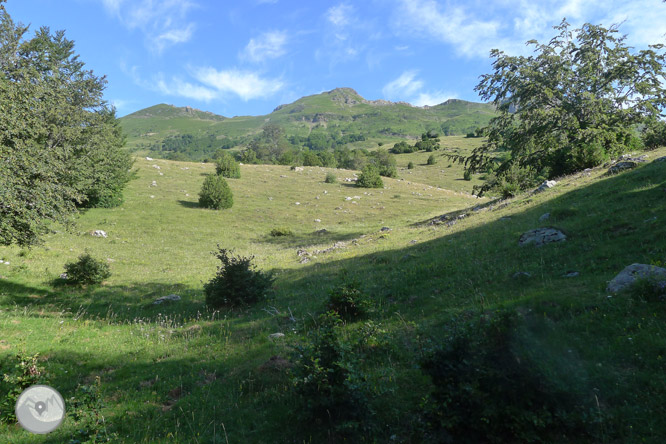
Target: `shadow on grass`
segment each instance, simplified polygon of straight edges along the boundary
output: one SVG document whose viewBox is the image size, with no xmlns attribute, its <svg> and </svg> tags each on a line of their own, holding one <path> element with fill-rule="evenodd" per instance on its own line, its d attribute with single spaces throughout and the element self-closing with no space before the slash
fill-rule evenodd
<svg viewBox="0 0 666 444">
<path fill-rule="evenodd" d="M 305 247 L 333 243 L 343 241 L 348 241 L 357 238 L 363 234 L 362 232 L 350 233 L 338 233 L 329 231 L 323 232 L 316 232 L 304 234 L 294 234 L 287 236 L 272 236 L 269 234 L 262 236 L 254 240 L 254 242 L 261 242 L 288 247 Z"/>
<path fill-rule="evenodd" d="M 192 201 L 178 200 L 178 203 L 182 206 L 186 208 L 202 208 L 197 201 Z"/>
</svg>

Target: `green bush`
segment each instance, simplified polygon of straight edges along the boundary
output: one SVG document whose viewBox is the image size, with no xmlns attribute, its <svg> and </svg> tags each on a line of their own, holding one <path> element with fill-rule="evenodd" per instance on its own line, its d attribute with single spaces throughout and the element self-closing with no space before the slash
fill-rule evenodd
<svg viewBox="0 0 666 444">
<path fill-rule="evenodd" d="M 270 231 L 270 235 L 274 237 L 288 236 L 292 236 L 293 234 L 292 230 L 286 227 L 277 227 L 279 228 L 274 228 Z"/>
<path fill-rule="evenodd" d="M 427 160 L 427 165 L 435 165 L 437 162 L 437 160 L 434 155 L 430 155 Z"/>
<path fill-rule="evenodd" d="M 652 278 L 653 279 L 648 278 L 646 279 L 638 279 L 629 287 L 628 292 L 633 298 L 648 302 L 662 302 L 666 300 L 666 281 L 662 281 Z"/>
<path fill-rule="evenodd" d="M 411 161 L 410 161 L 407 166 L 408 169 L 414 169 L 414 167 L 415 167 L 413 162 Z"/>
<path fill-rule="evenodd" d="M 212 308 L 231 307 L 252 304 L 264 298 L 272 285 L 274 279 L 271 274 L 256 270 L 256 266 L 252 263 L 253 257 L 233 256 L 231 251 L 218 246 L 218 251 L 213 253 L 222 263 L 217 269 L 216 277 L 204 285 L 205 300 L 207 305 Z"/>
<path fill-rule="evenodd" d="M 330 172 L 326 174 L 325 179 L 325 183 L 330 183 L 328 184 L 336 183 L 337 181 L 337 177 L 332 173 Z"/>
<path fill-rule="evenodd" d="M 76 394 L 69 402 L 67 414 L 71 415 L 76 425 L 76 431 L 69 444 L 90 443 L 99 443 L 116 441 L 117 434 L 108 432 L 107 427 L 107 423 L 101 411 L 105 406 L 102 399 L 101 386 L 101 378 L 97 376 L 93 385 L 80 385 L 77 387 Z"/>
<path fill-rule="evenodd" d="M 357 320 L 367 317 L 373 306 L 371 298 L 360 290 L 358 283 L 352 282 L 343 285 L 331 291 L 329 295 L 329 300 L 327 305 L 327 309 L 336 313 L 343 319 L 348 320 Z"/>
<path fill-rule="evenodd" d="M 29 355 L 24 352 L 20 352 L 15 355 L 15 360 L 7 362 L 2 365 L 3 376 L 0 382 L 0 423 L 15 424 L 17 420 L 15 413 L 15 405 L 21 393 L 30 386 L 49 383 L 47 374 L 45 370 L 39 363 L 39 354 Z"/>
<path fill-rule="evenodd" d="M 498 311 L 482 315 L 478 318 L 450 325 L 444 341 L 422 361 L 422 368 L 431 378 L 433 387 L 426 409 L 434 440 L 446 438 L 450 442 L 571 442 L 572 438 L 592 437 L 592 419 L 595 415 L 589 396 L 584 395 L 582 369 L 566 367 L 556 352 L 549 355 L 543 343 L 527 330 L 524 320 L 514 313 Z"/>
<path fill-rule="evenodd" d="M 199 204 L 201 207 L 215 209 L 215 210 L 231 208 L 233 205 L 233 198 L 231 190 L 223 177 L 218 175 L 208 175 L 204 181 L 199 196 Z"/>
<path fill-rule="evenodd" d="M 238 163 L 229 153 L 223 153 L 216 161 L 216 173 L 221 176 L 227 178 L 241 178 L 240 167 Z"/>
<path fill-rule="evenodd" d="M 376 167 L 372 165 L 366 165 L 362 171 L 356 183 L 357 187 L 372 188 L 383 188 L 383 182 L 379 173 Z"/>
<path fill-rule="evenodd" d="M 76 262 L 70 262 L 65 265 L 65 272 L 67 276 L 66 282 L 67 284 L 78 285 L 99 284 L 105 279 L 111 276 L 109 265 L 106 262 L 93 258 L 90 254 L 86 253 L 80 256 Z"/>
</svg>

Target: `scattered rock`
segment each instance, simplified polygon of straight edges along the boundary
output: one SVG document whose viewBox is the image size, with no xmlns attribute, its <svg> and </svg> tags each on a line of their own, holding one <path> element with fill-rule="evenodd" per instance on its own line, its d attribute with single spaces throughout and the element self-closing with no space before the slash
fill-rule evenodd
<svg viewBox="0 0 666 444">
<path fill-rule="evenodd" d="M 631 160 L 627 161 L 624 161 L 620 162 L 610 167 L 608 171 L 608 174 L 616 174 L 626 170 L 632 169 L 638 166 L 638 162 Z"/>
<path fill-rule="evenodd" d="M 154 195 L 150 195 L 150 198 L 155 198 L 155 196 Z"/>
<path fill-rule="evenodd" d="M 60 279 L 67 280 L 68 278 L 68 277 L 67 273 L 61 273 L 59 277 Z"/>
<path fill-rule="evenodd" d="M 160 168 L 160 166 L 156 165 L 152 165 L 152 167 L 159 170 Z"/>
<path fill-rule="evenodd" d="M 297 255 L 300 257 L 309 256 L 309 253 L 304 249 L 300 249 L 298 250 L 297 251 Z"/>
<path fill-rule="evenodd" d="M 300 205 L 300 202 L 295 202 L 295 205 Z"/>
<path fill-rule="evenodd" d="M 387 227 L 383 227 L 379 230 L 382 232 L 387 232 L 391 231 L 391 228 Z"/>
<path fill-rule="evenodd" d="M 149 157 L 146 157 L 146 160 L 149 161 L 153 161 L 153 158 Z"/>
<path fill-rule="evenodd" d="M 157 183 L 154 179 L 151 184 L 152 187 L 157 187 Z"/>
<path fill-rule="evenodd" d="M 181 299 L 180 295 L 172 294 L 171 295 L 165 296 L 160 297 L 153 302 L 153 305 L 159 305 L 165 302 L 180 301 Z"/>
<path fill-rule="evenodd" d="M 272 197 L 268 197 L 268 200 L 271 201 L 274 199 Z"/>
<path fill-rule="evenodd" d="M 90 234 L 95 237 L 100 237 L 107 238 L 108 236 L 106 232 L 102 230 L 95 230 Z"/>
<path fill-rule="evenodd" d="M 662 157 L 661 157 L 654 160 L 654 162 L 660 162 L 658 163 L 665 162 L 666 162 L 666 156 Z"/>
<path fill-rule="evenodd" d="M 539 193 L 551 188 L 553 188 L 557 183 L 556 181 L 552 180 L 546 180 L 548 181 L 543 182 L 538 188 L 534 190 L 534 193 Z"/>
<path fill-rule="evenodd" d="M 539 221 L 545 221 L 549 219 L 550 217 L 550 213 L 545 213 L 539 217 Z"/>
<path fill-rule="evenodd" d="M 344 208 L 340 207 L 336 207 L 335 210 L 341 210 Z"/>
<path fill-rule="evenodd" d="M 351 201 L 352 199 L 352 197 L 347 197 L 346 196 L 345 201 Z"/>
<path fill-rule="evenodd" d="M 549 243 L 566 241 L 566 235 L 559 230 L 552 228 L 539 228 L 537 229 L 531 230 L 522 234 L 519 240 L 519 245 L 522 246 L 530 244 L 533 244 L 537 246 L 541 246 Z"/>
<path fill-rule="evenodd" d="M 409 243 L 411 245 L 416 244 L 417 242 L 417 240 L 410 240 Z"/>
<path fill-rule="evenodd" d="M 314 219 L 314 220 L 316 223 L 320 223 L 321 221 L 321 219 Z"/>
<path fill-rule="evenodd" d="M 279 333 L 274 333 L 269 335 L 269 338 L 274 340 L 277 339 L 282 338 L 286 335 L 284 333 L 278 332 Z"/>
<path fill-rule="evenodd" d="M 300 167 L 295 167 L 293 170 L 296 172 L 304 171 L 304 168 Z"/>
<path fill-rule="evenodd" d="M 286 178 L 289 176 L 284 175 L 280 175 L 281 178 Z"/>
<path fill-rule="evenodd" d="M 320 235 L 325 235 L 329 233 L 329 231 L 325 229 L 322 229 L 315 231 L 315 234 Z"/>
<path fill-rule="evenodd" d="M 576 277 L 580 275 L 580 273 L 576 271 L 567 271 L 569 272 L 565 273 L 564 277 L 570 278 L 572 277 Z"/>
<path fill-rule="evenodd" d="M 629 287 L 638 279 L 647 279 L 645 278 L 655 279 L 659 281 L 666 281 L 666 269 L 652 265 L 634 263 L 626 267 L 614 278 L 610 282 L 607 287 L 607 291 L 611 293 L 617 293 Z"/>
<path fill-rule="evenodd" d="M 522 271 L 518 271 L 512 275 L 512 278 L 516 279 L 531 278 L 531 273 Z"/>
<path fill-rule="evenodd" d="M 302 264 L 310 262 L 310 259 L 308 257 L 304 257 L 298 262 Z"/>
</svg>

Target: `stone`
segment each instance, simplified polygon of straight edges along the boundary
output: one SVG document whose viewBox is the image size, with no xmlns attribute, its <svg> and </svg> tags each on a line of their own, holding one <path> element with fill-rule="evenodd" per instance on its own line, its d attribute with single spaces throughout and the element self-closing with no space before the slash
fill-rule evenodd
<svg viewBox="0 0 666 444">
<path fill-rule="evenodd" d="M 611 293 L 617 293 L 628 288 L 638 279 L 653 279 L 666 282 L 666 269 L 658 266 L 635 263 L 626 267 L 610 281 L 607 287 L 607 291 Z"/>
<path fill-rule="evenodd" d="M 152 187 L 156 187 L 157 186 L 157 182 L 156 181 L 152 181 L 151 185 Z"/>
<path fill-rule="evenodd" d="M 152 165 L 152 167 L 159 170 L 160 168 L 160 166 L 156 165 Z"/>
<path fill-rule="evenodd" d="M 347 197 L 346 196 L 345 201 L 351 201 L 352 199 L 352 197 Z"/>
<path fill-rule="evenodd" d="M 271 339 L 277 339 L 282 338 L 286 335 L 284 333 L 278 332 L 276 333 L 270 334 L 269 337 Z"/>
<path fill-rule="evenodd" d="M 534 192 L 535 193 L 539 193 L 551 188 L 553 188 L 557 183 L 556 181 L 552 180 L 547 180 L 542 183 Z"/>
<path fill-rule="evenodd" d="M 321 219 L 314 219 L 314 220 L 316 223 L 320 223 L 321 221 Z"/>
<path fill-rule="evenodd" d="M 329 231 L 325 229 L 322 229 L 315 231 L 315 234 L 320 235 L 324 235 L 329 233 Z"/>
<path fill-rule="evenodd" d="M 531 278 L 531 273 L 522 271 L 519 271 L 515 273 L 511 276 L 515 279 L 526 278 Z"/>
<path fill-rule="evenodd" d="M 148 161 L 152 161 L 154 159 L 150 157 L 146 157 L 147 162 Z"/>
<path fill-rule="evenodd" d="M 284 175 L 280 175 L 281 178 L 286 178 L 289 176 Z"/>
<path fill-rule="evenodd" d="M 300 202 L 295 202 L 295 205 L 300 205 Z"/>
<path fill-rule="evenodd" d="M 528 231 L 522 234 L 519 240 L 519 245 L 522 246 L 530 244 L 533 244 L 537 246 L 542 246 L 549 243 L 560 242 L 566 241 L 566 235 L 559 230 L 547 227 L 545 228 L 540 228 Z"/>
<path fill-rule="evenodd" d="M 545 221 L 549 219 L 550 217 L 550 213 L 545 213 L 539 217 L 539 221 Z"/>
<path fill-rule="evenodd" d="M 663 163 L 661 162 L 666 162 L 666 156 L 662 157 L 661 157 L 654 160 L 654 162 Z"/>
<path fill-rule="evenodd" d="M 383 227 L 379 230 L 382 232 L 387 232 L 391 231 L 391 228 L 387 227 Z"/>
<path fill-rule="evenodd" d="M 415 240 L 410 240 L 409 243 L 411 245 L 415 244 L 419 241 Z"/>
<path fill-rule="evenodd" d="M 304 171 L 304 168 L 300 167 L 295 167 L 294 170 L 296 172 Z"/>
<path fill-rule="evenodd" d="M 616 174 L 626 170 L 632 169 L 638 166 L 638 162 L 633 160 L 629 160 L 627 161 L 623 161 L 616 164 L 610 167 L 608 171 L 608 174 Z"/>
<path fill-rule="evenodd" d="M 575 277 L 576 277 L 580 275 L 580 273 L 576 271 L 569 271 L 563 276 L 568 278 Z"/>
<path fill-rule="evenodd" d="M 102 230 L 95 230 L 90 234 L 95 237 L 100 237 L 107 238 L 108 236 L 106 232 Z"/>
<path fill-rule="evenodd" d="M 61 273 L 59 277 L 59 278 L 64 280 L 68 279 L 68 277 L 67 273 Z"/>
<path fill-rule="evenodd" d="M 181 297 L 180 296 L 175 294 L 171 294 L 171 295 L 159 297 L 153 303 L 153 305 L 159 305 L 165 302 L 171 302 L 180 301 Z"/>
</svg>

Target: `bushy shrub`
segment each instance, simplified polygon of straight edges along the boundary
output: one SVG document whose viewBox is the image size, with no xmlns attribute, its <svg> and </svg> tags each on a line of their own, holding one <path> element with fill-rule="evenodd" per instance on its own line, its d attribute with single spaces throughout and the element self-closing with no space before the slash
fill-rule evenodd
<svg viewBox="0 0 666 444">
<path fill-rule="evenodd" d="M 379 173 L 376 167 L 372 165 L 367 165 L 362 171 L 356 183 L 357 187 L 372 188 L 383 188 L 383 182 Z"/>
<path fill-rule="evenodd" d="M 320 431 L 323 425 L 328 432 L 340 439 L 354 435 L 358 436 L 369 424 L 366 419 L 371 413 L 368 406 L 368 388 L 365 376 L 360 370 L 350 342 L 343 337 L 340 327 L 342 321 L 337 313 L 331 312 L 319 316 L 317 328 L 308 333 L 308 341 L 303 345 L 296 348 L 295 366 L 292 370 L 294 390 L 303 403 L 299 411 L 300 420 L 307 426 L 312 425 Z"/>
<path fill-rule="evenodd" d="M 80 256 L 76 262 L 70 262 L 65 264 L 65 272 L 67 276 L 66 284 L 78 285 L 99 284 L 105 279 L 111 276 L 110 267 L 106 262 L 93 258 L 90 254 L 86 253 Z"/>
<path fill-rule="evenodd" d="M 264 298 L 272 285 L 274 279 L 271 274 L 256 270 L 256 265 L 252 264 L 253 257 L 234 256 L 230 250 L 224 249 L 218 246 L 218 251 L 213 253 L 222 263 L 217 269 L 216 277 L 204 285 L 205 300 L 207 305 L 212 308 L 231 307 L 253 304 Z"/>
<path fill-rule="evenodd" d="M 642 138 L 645 148 L 650 150 L 662 146 L 666 146 L 666 122 L 662 120 L 656 120 L 656 119 L 649 122 L 645 127 L 642 134 Z"/>
<path fill-rule="evenodd" d="M 329 183 L 330 184 L 335 183 L 337 182 L 337 178 L 334 173 L 329 172 L 328 174 L 327 172 L 325 179 L 325 183 Z"/>
<path fill-rule="evenodd" d="M 229 153 L 223 153 L 216 161 L 216 174 L 220 175 L 227 178 L 241 178 L 240 167 L 238 163 Z"/>
<path fill-rule="evenodd" d="M 435 165 L 437 162 L 437 160 L 434 155 L 430 155 L 427 160 L 427 165 Z"/>
<path fill-rule="evenodd" d="M 15 413 L 15 405 L 21 393 L 27 388 L 33 385 L 48 384 L 48 377 L 46 372 L 39 362 L 39 354 L 31 355 L 24 352 L 20 352 L 15 355 L 14 360 L 2 364 L 2 381 L 0 381 L 0 422 L 8 424 L 14 424 L 17 420 Z"/>
<path fill-rule="evenodd" d="M 97 376 L 93 385 L 78 385 L 76 392 L 76 396 L 70 400 L 68 414 L 71 415 L 76 425 L 76 431 L 69 444 L 114 442 L 118 436 L 114 433 L 110 433 L 107 429 L 107 423 L 102 413 L 104 406 L 101 390 L 101 378 Z"/>
<path fill-rule="evenodd" d="M 337 313 L 342 319 L 349 320 L 355 320 L 367 317 L 373 306 L 371 298 L 365 293 L 360 290 L 357 282 L 349 282 L 333 290 L 329 294 L 329 300 L 327 305 L 327 309 Z"/>
<path fill-rule="evenodd" d="M 270 231 L 270 235 L 274 237 L 288 236 L 292 236 L 293 234 L 292 230 L 287 227 L 276 227 L 278 228 L 274 228 Z"/>
<path fill-rule="evenodd" d="M 555 357 L 549 357 L 543 349 L 543 343 L 532 338 L 533 334 L 525 334 L 524 321 L 515 314 L 507 312 L 493 312 L 454 326 L 442 344 L 422 362 L 422 368 L 432 379 L 433 391 L 427 401 L 427 410 L 432 430 L 439 440 L 450 442 L 559 442 L 588 436 L 592 431 L 590 418 L 594 417 L 590 397 L 582 395 L 583 388 L 579 387 L 582 377 L 574 368 L 561 368 L 564 364 Z"/>
<path fill-rule="evenodd" d="M 233 205 L 233 195 L 226 181 L 222 176 L 216 175 L 208 175 L 204 181 L 199 196 L 199 204 L 201 207 L 215 209 L 215 210 L 231 208 Z"/>
<path fill-rule="evenodd" d="M 408 169 L 414 169 L 414 167 L 415 167 L 413 162 L 411 161 L 410 161 L 407 166 Z"/>
<path fill-rule="evenodd" d="M 662 302 L 666 300 L 666 281 L 653 278 L 649 278 L 645 279 L 638 279 L 629 287 L 628 292 L 634 298 L 647 302 Z"/>
</svg>

